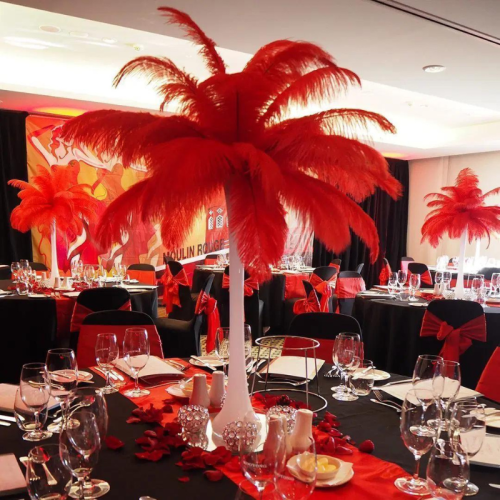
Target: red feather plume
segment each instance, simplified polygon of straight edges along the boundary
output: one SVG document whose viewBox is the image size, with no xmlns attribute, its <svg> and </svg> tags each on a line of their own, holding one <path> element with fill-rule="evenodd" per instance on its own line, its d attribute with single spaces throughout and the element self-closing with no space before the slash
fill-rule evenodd
<svg viewBox="0 0 500 500">
<path fill-rule="evenodd" d="M 435 198 L 426 205 L 433 209 L 427 216 L 422 228 L 422 242 L 427 241 L 436 248 L 441 238 L 446 234 L 453 239 L 460 238 L 466 229 L 468 235 L 469 243 L 476 239 L 487 237 L 489 242 L 491 232 L 500 232 L 500 206 L 486 206 L 485 199 L 491 195 L 500 193 L 500 187 L 483 194 L 478 186 L 479 180 L 477 176 L 469 167 L 459 172 L 454 186 L 449 186 L 441 188 L 444 193 L 430 193 L 424 199 Z"/>
<path fill-rule="evenodd" d="M 172 22 L 183 27 L 193 42 L 199 44 L 212 76 L 203 81 L 199 81 L 174 65 L 168 58 L 140 57 L 124 66 L 115 81 L 116 85 L 126 76 L 142 74 L 155 86 L 165 105 L 175 100 L 178 105 L 177 115 L 171 116 L 115 111 L 89 112 L 68 122 L 61 133 L 64 138 L 122 157 L 125 166 L 138 161 L 147 167 L 148 177 L 131 188 L 109 206 L 101 221 L 98 236 L 107 245 L 117 241 L 137 220 L 160 220 L 164 245 L 169 249 L 182 245 L 197 217 L 214 196 L 224 190 L 227 197 L 230 229 L 237 242 L 242 262 L 258 278 L 269 278 L 269 265 L 279 262 L 286 239 L 285 207 L 292 207 L 309 220 L 316 234 L 330 249 L 340 252 L 350 244 L 350 228 L 367 244 L 374 261 L 378 254 L 378 236 L 373 222 L 357 204 L 380 188 L 396 199 L 401 193 L 401 184 L 391 176 L 386 161 L 375 149 L 357 140 L 358 134 L 368 135 L 373 127 L 384 132 L 395 133 L 393 125 L 378 114 L 357 109 L 332 109 L 299 118 L 287 118 L 291 107 L 298 105 L 306 108 L 310 103 L 331 101 L 351 85 L 360 85 L 359 78 L 349 70 L 337 66 L 332 56 L 316 45 L 302 41 L 278 40 L 260 48 L 240 73 L 228 74 L 213 41 L 185 14 L 174 9 L 163 7 L 159 9 Z"/>
</svg>

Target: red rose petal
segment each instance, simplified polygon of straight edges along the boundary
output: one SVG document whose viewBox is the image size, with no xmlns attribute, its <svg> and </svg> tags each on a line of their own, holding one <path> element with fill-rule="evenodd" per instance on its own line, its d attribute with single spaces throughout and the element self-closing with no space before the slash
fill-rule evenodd
<svg viewBox="0 0 500 500">
<path fill-rule="evenodd" d="M 106 445 L 109 449 L 113 450 L 117 450 L 123 447 L 124 446 L 124 442 L 117 438 L 113 436 L 107 436 L 105 440 Z"/>
<path fill-rule="evenodd" d="M 375 447 L 374 443 L 370 440 L 366 440 L 359 445 L 359 450 L 362 452 L 367 453 L 371 453 L 373 452 Z"/>
<path fill-rule="evenodd" d="M 187 476 L 183 476 L 178 478 L 178 481 L 185 483 L 190 481 L 190 478 Z"/>
<path fill-rule="evenodd" d="M 162 451 L 158 450 L 153 450 L 155 451 L 146 451 L 141 453 L 137 453 L 135 454 L 137 458 L 156 462 L 160 460 L 163 456 L 164 454 Z"/>
<path fill-rule="evenodd" d="M 223 474 L 222 472 L 218 470 L 213 470 L 215 471 L 205 471 L 204 474 L 207 479 L 212 482 L 216 482 L 221 480 L 223 476 Z"/>
<path fill-rule="evenodd" d="M 126 423 L 133 424 L 142 422 L 141 421 L 141 419 L 133 416 L 130 416 L 126 421 Z"/>
</svg>

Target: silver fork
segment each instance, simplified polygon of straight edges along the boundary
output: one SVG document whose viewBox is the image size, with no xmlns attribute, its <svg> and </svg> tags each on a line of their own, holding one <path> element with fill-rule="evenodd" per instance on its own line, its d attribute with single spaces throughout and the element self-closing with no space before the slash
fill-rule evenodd
<svg viewBox="0 0 500 500">
<path fill-rule="evenodd" d="M 298 386 L 304 385 L 307 381 L 303 381 L 279 380 L 273 379 L 273 381 L 268 381 L 267 384 L 284 384 L 293 386 L 297 387 Z M 259 380 L 259 383 L 266 384 L 266 380 Z"/>
<path fill-rule="evenodd" d="M 373 393 L 378 401 L 388 404 L 392 405 L 396 408 L 400 410 L 402 409 L 402 406 L 395 402 L 391 400 L 385 399 L 384 398 L 380 390 L 376 389 L 373 389 Z"/>
</svg>

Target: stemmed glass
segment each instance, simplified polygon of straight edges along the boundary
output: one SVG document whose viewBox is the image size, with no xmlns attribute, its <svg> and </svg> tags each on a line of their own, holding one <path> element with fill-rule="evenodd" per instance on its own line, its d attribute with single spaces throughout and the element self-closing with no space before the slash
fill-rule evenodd
<svg viewBox="0 0 500 500">
<path fill-rule="evenodd" d="M 29 261 L 26 259 L 20 259 L 20 268 L 22 269 L 26 269 L 26 270 L 30 267 L 29 265 Z"/>
<path fill-rule="evenodd" d="M 84 411 L 92 413 L 95 418 L 101 443 L 105 441 L 107 433 L 109 419 L 108 417 L 107 404 L 101 389 L 87 388 L 76 388 L 68 396 L 67 419 L 71 418 L 74 412 Z M 110 491 L 110 486 L 108 482 L 98 479 L 91 479 L 87 476 L 84 483 L 85 498 L 98 498 L 104 495 Z M 76 494 L 79 488 L 75 484 L 71 491 Z"/>
<path fill-rule="evenodd" d="M 396 479 L 395 486 L 400 490 L 407 494 L 423 496 L 429 494 L 429 489 L 425 480 L 419 478 L 420 458 L 424 455 L 432 448 L 437 431 L 434 429 L 432 433 L 428 432 L 422 433 L 422 422 L 424 422 L 424 428 L 428 430 L 432 430 L 432 426 L 426 422 L 440 420 L 441 414 L 439 406 L 434 398 L 432 391 L 425 389 L 411 389 L 407 394 L 402 407 L 400 429 L 402 439 L 405 445 L 413 454 L 415 458 L 415 471 L 412 477 L 403 477 Z M 427 404 L 422 404 L 423 400 Z"/>
<path fill-rule="evenodd" d="M 474 277 L 472 281 L 471 286 L 471 290 L 473 294 L 473 298 L 476 299 L 484 285 L 484 280 L 478 277 Z"/>
<path fill-rule="evenodd" d="M 40 416 L 42 412 L 46 412 L 51 393 L 51 387 L 46 365 L 42 363 L 29 363 L 22 366 L 20 381 L 20 393 L 22 401 L 33 413 L 34 417 L 34 429 L 27 435 L 23 436 L 23 439 L 31 441 L 37 441 L 51 437 L 53 433 L 42 430 L 43 425 L 40 421 Z"/>
<path fill-rule="evenodd" d="M 334 389 L 333 397 L 338 400 L 345 401 L 353 401 L 358 399 L 349 388 L 349 370 L 355 371 L 361 358 L 360 334 L 352 333 L 340 333 L 335 338 L 333 350 L 333 361 L 341 373 L 341 383 L 338 387 Z"/>
<path fill-rule="evenodd" d="M 407 272 L 402 270 L 399 270 L 397 273 L 397 280 L 400 286 L 402 290 L 407 281 Z"/>
<path fill-rule="evenodd" d="M 123 356 L 125 361 L 129 367 L 135 379 L 135 387 L 125 392 L 126 397 L 136 398 L 149 395 L 150 391 L 139 387 L 138 379 L 140 370 L 145 367 L 149 359 L 150 351 L 150 345 L 147 330 L 143 328 L 126 328 L 123 344 Z"/>
<path fill-rule="evenodd" d="M 12 280 L 15 281 L 18 279 L 18 275 L 20 268 L 21 267 L 19 262 L 12 262 L 11 267 Z"/>
<path fill-rule="evenodd" d="M 113 367 L 113 363 L 119 358 L 119 350 L 116 335 L 111 333 L 102 333 L 97 336 L 95 351 L 95 355 L 97 364 L 104 372 L 106 376 L 106 380 L 105 387 L 101 390 L 105 394 L 110 394 L 118 391 L 118 389 L 111 384 L 110 377 L 110 373 Z"/>
<path fill-rule="evenodd" d="M 216 335 L 215 348 L 214 352 L 217 357 L 223 364 L 223 370 L 226 377 L 227 377 L 227 371 L 229 359 L 229 336 L 230 332 L 229 328 L 223 327 L 217 329 Z"/>
<path fill-rule="evenodd" d="M 493 273 L 491 277 L 491 296 L 495 297 L 498 296 L 498 292 L 500 287 L 500 273 Z"/>
<path fill-rule="evenodd" d="M 16 423 L 20 430 L 24 431 L 23 440 L 32 441 L 38 441 L 52 436 L 52 433 L 47 432 L 45 438 L 40 438 L 36 435 L 35 431 L 43 428 L 46 422 L 48 414 L 48 407 L 41 411 L 38 418 L 38 423 L 35 418 L 35 414 L 23 401 L 20 393 L 20 389 L 17 389 L 14 402 L 14 415 Z"/>
<path fill-rule="evenodd" d="M 392 296 L 396 294 L 398 285 L 398 273 L 394 272 L 391 272 L 388 279 L 388 284 L 389 294 Z"/>
<path fill-rule="evenodd" d="M 308 436 L 306 446 L 295 447 L 293 444 L 291 449 L 286 452 L 279 453 L 274 474 L 274 483 L 278 497 L 284 500 L 304 500 L 310 497 L 314 491 L 316 485 L 317 467 L 317 458 L 314 440 Z"/>
<path fill-rule="evenodd" d="M 78 425 L 69 427 L 65 425 L 60 434 L 60 457 L 63 463 L 71 472 L 76 478 L 78 482 L 76 486 L 71 488 L 70 497 L 82 499 L 86 498 L 85 493 L 85 481 L 90 475 L 93 469 L 97 465 L 101 443 L 99 430 L 95 415 L 92 412 L 83 410 L 74 411 L 71 415 L 71 419 L 76 421 Z"/>
<path fill-rule="evenodd" d="M 410 291 L 410 295 L 409 300 L 411 301 L 415 301 L 417 300 L 416 296 L 416 292 L 420 289 L 421 279 L 421 278 L 420 274 L 411 274 L 409 282 Z"/>
<path fill-rule="evenodd" d="M 52 391 L 52 396 L 64 406 L 66 403 L 66 397 L 70 391 L 77 387 L 78 379 L 78 371 L 76 357 L 74 351 L 68 348 L 58 348 L 47 351 L 46 364 Z M 48 426 L 48 430 L 55 433 L 60 432 L 62 423 L 52 423 Z"/>
<path fill-rule="evenodd" d="M 469 458 L 475 456 L 481 449 L 486 433 L 486 418 L 484 406 L 472 400 L 460 400 L 454 403 L 451 413 L 450 425 L 451 429 L 451 433 L 455 442 L 459 442 Z M 478 486 L 469 481 L 466 489 L 465 496 L 472 496 L 477 494 L 479 490 Z"/>
<path fill-rule="evenodd" d="M 28 456 L 26 476 L 27 489 L 31 499 L 46 499 L 63 500 L 67 499 L 68 491 L 68 485 L 71 480 L 71 473 L 66 466 L 62 463 L 59 452 L 59 446 L 56 444 L 47 444 L 42 446 L 38 446 L 30 450 Z"/>
<path fill-rule="evenodd" d="M 95 277 L 95 270 L 93 265 L 88 264 L 84 266 L 84 270 L 83 274 L 84 280 L 91 288 Z"/>
<path fill-rule="evenodd" d="M 436 393 L 440 394 L 440 401 L 443 417 L 443 422 L 446 421 L 450 404 L 455 398 L 459 392 L 461 385 L 461 373 L 460 364 L 454 361 L 444 360 L 443 363 L 440 374 L 435 376 L 433 383 L 433 386 Z"/>
</svg>

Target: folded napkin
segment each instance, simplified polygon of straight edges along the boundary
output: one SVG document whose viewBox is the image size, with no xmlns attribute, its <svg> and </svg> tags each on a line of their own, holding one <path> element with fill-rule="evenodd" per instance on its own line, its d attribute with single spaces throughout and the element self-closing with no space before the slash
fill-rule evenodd
<svg viewBox="0 0 500 500">
<path fill-rule="evenodd" d="M 173 379 L 185 378 L 183 373 L 161 359 L 155 356 L 150 356 L 146 365 L 139 373 L 141 379 L 151 376 L 156 376 L 160 375 L 169 376 Z M 116 368 L 133 378 L 132 372 L 123 358 L 121 358 L 115 363 Z"/>
<path fill-rule="evenodd" d="M 404 400 L 408 391 L 414 388 L 411 380 L 407 383 L 403 384 L 395 384 L 390 386 L 384 387 L 385 386 L 380 387 L 383 391 L 400 400 Z M 475 396 L 481 396 L 481 393 L 471 389 L 462 386 L 459 390 L 458 394 L 455 399 L 465 398 Z M 432 380 L 427 380 L 419 383 L 417 386 L 419 388 L 432 390 Z M 446 378 L 445 383 L 445 394 L 447 385 L 456 383 Z"/>
<path fill-rule="evenodd" d="M 486 435 L 480 450 L 470 461 L 473 464 L 500 468 L 500 436 Z M 460 437 L 461 441 L 468 438 L 468 433 L 463 433 Z M 475 436 L 471 436 L 470 439 L 475 439 Z"/>
<path fill-rule="evenodd" d="M 301 380 L 306 380 L 306 368 L 305 357 L 297 356 L 282 356 L 272 360 L 269 366 L 269 376 L 276 378 L 287 378 Z M 307 358 L 307 379 L 311 380 L 315 378 L 316 374 L 315 360 L 311 358 Z M 319 372 L 325 361 L 321 359 L 317 359 L 317 367 Z M 267 372 L 267 368 L 263 368 L 259 373 L 264 376 Z"/>
<path fill-rule="evenodd" d="M 5 412 L 14 413 L 14 405 L 16 392 L 19 387 L 18 385 L 6 384 L 0 384 L 0 410 Z M 48 407 L 50 409 L 57 407 L 59 404 L 52 396 L 49 400 Z"/>
<path fill-rule="evenodd" d="M 5 496 L 23 493 L 26 489 L 26 481 L 14 454 L 4 454 L 0 456 L 0 496 Z"/>
<path fill-rule="evenodd" d="M 12 291 L 8 291 L 0 290 L 0 295 L 7 295 L 12 293 Z"/>
<path fill-rule="evenodd" d="M 70 292 L 62 294 L 66 297 L 73 298 L 74 298 L 79 296 L 80 292 L 78 291 L 73 291 L 75 292 Z"/>
</svg>

